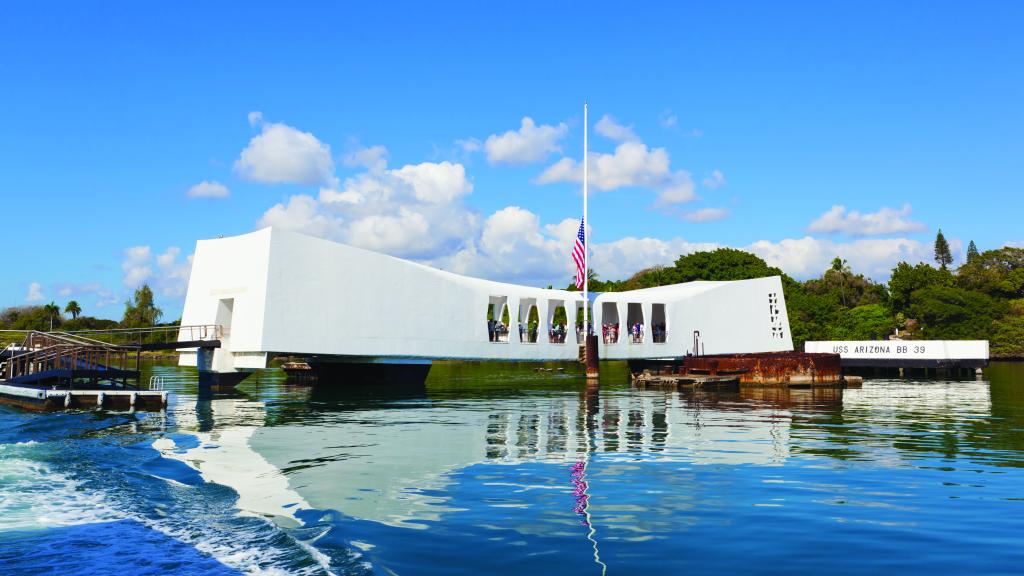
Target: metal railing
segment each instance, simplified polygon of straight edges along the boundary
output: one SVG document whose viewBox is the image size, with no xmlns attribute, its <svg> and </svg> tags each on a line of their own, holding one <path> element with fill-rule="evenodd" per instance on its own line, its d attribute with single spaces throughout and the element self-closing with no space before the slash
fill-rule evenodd
<svg viewBox="0 0 1024 576">
<path fill-rule="evenodd" d="M 189 325 L 62 332 L 21 331 L 5 330 L 1 333 L 20 333 L 26 335 L 20 347 L 10 349 L 10 357 L 0 365 L 0 377 L 7 380 L 53 370 L 86 371 L 100 372 L 110 369 L 129 371 L 129 363 L 134 355 L 134 371 L 138 373 L 140 358 L 140 348 L 146 345 L 159 344 L 189 343 L 219 340 L 225 336 L 222 325 Z"/>
<path fill-rule="evenodd" d="M 32 330 L 0 330 L 0 334 L 23 334 L 28 337 L 34 334 L 51 334 L 80 339 L 84 343 L 128 345 L 135 345 L 146 342 L 167 342 L 180 341 L 185 342 L 218 340 L 227 335 L 222 325 L 215 324 L 205 325 L 163 326 L 135 328 L 95 329 L 86 330 L 45 332 Z"/>
<path fill-rule="evenodd" d="M 75 335 L 58 333 L 30 332 L 19 350 L 12 350 L 12 355 L 4 364 L 3 377 L 7 380 L 54 370 L 78 370 L 101 371 L 114 368 L 127 369 L 130 354 L 134 353 L 136 349 L 132 347 L 119 346 Z"/>
</svg>

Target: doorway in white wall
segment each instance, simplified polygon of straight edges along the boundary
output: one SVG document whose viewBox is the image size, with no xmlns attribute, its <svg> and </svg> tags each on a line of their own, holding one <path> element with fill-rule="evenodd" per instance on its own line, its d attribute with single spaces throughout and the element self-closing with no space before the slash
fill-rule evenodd
<svg viewBox="0 0 1024 576">
<path fill-rule="evenodd" d="M 666 342 L 667 330 L 666 319 L 665 304 L 661 303 L 652 304 L 651 332 L 653 342 L 657 344 L 662 344 Z"/>
<path fill-rule="evenodd" d="M 509 326 L 509 314 L 507 302 L 508 300 L 507 296 L 490 296 L 487 311 L 487 324 L 489 341 L 494 342 L 508 342 Z"/>
<path fill-rule="evenodd" d="M 538 339 L 539 317 L 536 298 L 521 298 L 519 303 L 518 314 L 518 330 L 520 338 L 520 342 L 527 343 L 536 343 Z"/>
<path fill-rule="evenodd" d="M 602 339 L 605 344 L 612 344 L 618 342 L 620 324 L 617 303 L 613 302 L 604 302 L 601 309 L 602 313 Z"/>
<path fill-rule="evenodd" d="M 549 316 L 547 324 L 548 340 L 551 343 L 561 344 L 565 342 L 567 330 L 568 320 L 565 307 L 563 300 L 549 300 L 548 306 Z"/>
<path fill-rule="evenodd" d="M 586 329 L 583 324 L 583 317 L 584 305 L 583 301 L 577 301 L 576 305 L 575 324 L 576 340 L 578 344 L 583 344 L 585 341 Z M 593 324 L 593 309 L 589 305 L 587 308 L 587 318 L 589 326 Z"/>
<path fill-rule="evenodd" d="M 629 337 L 629 343 L 638 344 L 643 342 L 646 334 L 647 328 L 645 325 L 641 303 L 627 303 L 627 314 L 626 327 Z"/>
<path fill-rule="evenodd" d="M 214 323 L 220 327 L 220 347 L 212 354 L 213 358 L 211 367 L 218 370 L 226 370 L 232 368 L 233 362 L 228 351 L 231 351 L 231 340 L 234 298 L 227 298 L 218 300 L 217 310 Z"/>
</svg>

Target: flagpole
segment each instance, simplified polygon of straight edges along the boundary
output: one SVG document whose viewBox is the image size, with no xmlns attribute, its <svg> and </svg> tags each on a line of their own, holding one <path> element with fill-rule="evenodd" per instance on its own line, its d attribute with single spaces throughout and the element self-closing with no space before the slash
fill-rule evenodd
<svg viewBox="0 0 1024 576">
<path fill-rule="evenodd" d="M 589 246 L 589 236 L 587 228 L 589 222 L 587 210 L 588 210 L 588 106 L 585 100 L 584 107 L 583 150 L 583 202 L 584 266 L 584 280 L 583 284 L 584 306 L 583 321 L 584 343 L 589 335 L 588 322 L 589 294 L 588 296 L 589 264 L 588 260 Z"/>
</svg>

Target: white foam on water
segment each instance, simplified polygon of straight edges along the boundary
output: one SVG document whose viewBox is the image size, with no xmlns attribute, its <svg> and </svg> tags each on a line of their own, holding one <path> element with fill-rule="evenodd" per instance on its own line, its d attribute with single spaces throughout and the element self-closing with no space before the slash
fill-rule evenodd
<svg viewBox="0 0 1024 576">
<path fill-rule="evenodd" d="M 291 539 L 298 547 L 314 561 L 311 565 L 298 568 L 287 567 L 294 562 L 294 550 L 283 549 L 269 544 L 263 547 L 249 545 L 253 535 L 219 532 L 181 519 L 165 516 L 158 518 L 144 516 L 131 509 L 133 501 L 120 506 L 116 495 L 101 489 L 85 489 L 81 481 L 54 470 L 45 463 L 12 454 L 11 444 L 0 449 L 0 531 L 37 530 L 56 527 L 130 520 L 190 546 L 228 567 L 245 574 L 262 575 L 293 574 L 298 575 L 331 574 L 329 558 L 313 546 Z M 268 534 L 280 529 L 267 520 L 261 519 L 269 528 Z M 172 481 L 177 486 L 188 487 Z"/>
<path fill-rule="evenodd" d="M 43 463 L 18 457 L 0 458 L 0 531 L 17 530 L 35 530 L 50 527 L 106 522 L 123 519 L 124 516 L 111 507 L 104 494 L 81 489 L 81 483 L 65 475 L 53 471 Z"/>
</svg>

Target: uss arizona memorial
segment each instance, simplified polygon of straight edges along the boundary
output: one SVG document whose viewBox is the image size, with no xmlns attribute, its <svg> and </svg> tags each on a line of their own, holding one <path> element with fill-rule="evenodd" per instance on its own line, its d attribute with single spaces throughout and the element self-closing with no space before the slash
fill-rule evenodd
<svg viewBox="0 0 1024 576">
<path fill-rule="evenodd" d="M 405 363 L 427 364 L 434 359 L 521 361 L 576 361 L 583 335 L 572 326 L 576 313 L 584 304 L 582 293 L 529 287 L 468 277 L 401 259 L 276 228 L 267 228 L 247 234 L 197 242 L 181 325 L 222 325 L 221 345 L 210 354 L 204 349 L 181 350 L 180 364 L 239 380 L 251 371 L 264 368 L 275 355 L 302 356 L 322 363 L 343 364 Z M 696 282 L 623 292 L 603 293 L 592 299 L 593 326 L 617 326 L 618 337 L 599 338 L 600 359 L 638 359 L 679 358 L 689 353 L 704 354 L 788 351 L 793 349 L 779 276 L 731 282 Z M 559 306 L 567 310 L 570 324 L 566 335 L 558 338 L 555 320 Z M 489 318 L 509 318 L 509 332 L 496 335 Z M 518 329 L 532 318 L 539 324 L 536 332 Z M 638 324 L 644 328 L 635 338 L 629 327 Z M 692 349 L 699 333 L 699 350 Z"/>
</svg>

